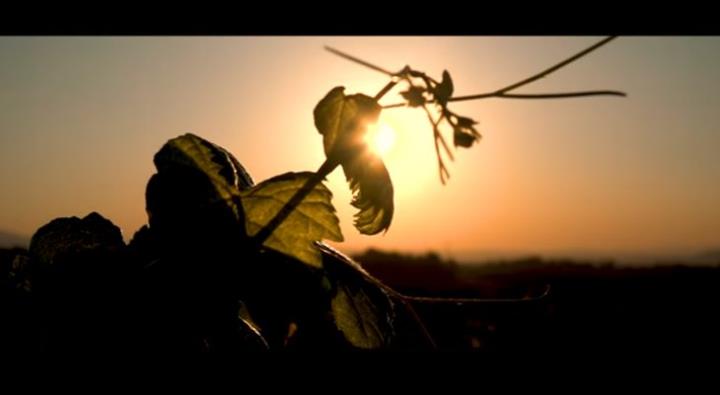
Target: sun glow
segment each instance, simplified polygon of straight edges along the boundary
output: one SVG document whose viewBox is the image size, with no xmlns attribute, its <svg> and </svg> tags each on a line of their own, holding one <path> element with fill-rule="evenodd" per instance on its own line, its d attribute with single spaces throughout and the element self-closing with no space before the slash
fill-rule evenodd
<svg viewBox="0 0 720 395">
<path fill-rule="evenodd" d="M 380 123 L 370 126 L 368 132 L 364 138 L 373 151 L 382 157 L 392 149 L 395 142 L 396 136 L 395 130 L 386 123 Z"/>
</svg>

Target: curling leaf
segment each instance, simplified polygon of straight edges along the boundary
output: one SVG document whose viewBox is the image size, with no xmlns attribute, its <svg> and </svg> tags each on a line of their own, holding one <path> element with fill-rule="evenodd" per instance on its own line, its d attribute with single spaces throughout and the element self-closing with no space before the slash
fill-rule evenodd
<svg viewBox="0 0 720 395">
<path fill-rule="evenodd" d="M 452 96 L 454 88 L 452 80 L 448 71 L 443 71 L 442 80 L 434 89 L 433 92 L 434 96 L 438 103 L 444 106 Z"/>
<path fill-rule="evenodd" d="M 394 210 L 393 199 L 393 189 L 389 174 L 381 159 L 370 150 L 364 139 L 368 124 L 376 122 L 382 109 L 374 98 L 360 94 L 345 96 L 344 87 L 335 87 L 318 104 L 314 111 L 314 118 L 317 129 L 323 136 L 324 150 L 329 160 L 342 165 L 347 180 L 354 195 L 351 204 L 360 210 L 355 216 L 355 226 L 361 233 L 371 235 L 388 229 L 391 223 Z"/>
<path fill-rule="evenodd" d="M 471 147 L 481 136 L 477 131 L 474 126 L 478 123 L 471 118 L 455 115 L 456 121 L 454 128 L 454 145 L 467 148 Z"/>
<path fill-rule="evenodd" d="M 473 134 L 467 133 L 458 129 L 454 129 L 454 145 L 462 147 L 467 148 L 471 147 L 477 138 Z"/>
<path fill-rule="evenodd" d="M 424 96 L 425 89 L 420 87 L 412 86 L 407 90 L 399 93 L 408 101 L 408 105 L 411 107 L 418 107 L 425 104 L 426 100 Z"/>
<path fill-rule="evenodd" d="M 389 174 L 381 159 L 371 151 L 367 150 L 342 166 L 354 196 L 351 204 L 360 210 L 355 216 L 354 226 L 363 234 L 372 235 L 388 229 L 391 223 L 394 211 L 393 188 Z"/>
<path fill-rule="evenodd" d="M 311 266 L 318 268 L 322 267 L 321 253 L 313 243 L 320 240 L 343 241 L 338 219 L 331 201 L 332 193 L 323 183 L 318 183 L 291 213 L 272 233 L 264 242 L 265 246 L 294 257 Z M 271 221 L 280 210 L 305 183 L 315 175 L 310 172 L 286 173 L 261 182 L 252 188 L 241 193 L 241 199 L 246 219 L 245 223 L 248 236 L 254 236 Z"/>
<path fill-rule="evenodd" d="M 472 118 L 460 116 L 457 116 L 457 125 L 462 128 L 474 128 L 474 127 L 477 123 L 478 122 L 472 119 Z"/>
</svg>

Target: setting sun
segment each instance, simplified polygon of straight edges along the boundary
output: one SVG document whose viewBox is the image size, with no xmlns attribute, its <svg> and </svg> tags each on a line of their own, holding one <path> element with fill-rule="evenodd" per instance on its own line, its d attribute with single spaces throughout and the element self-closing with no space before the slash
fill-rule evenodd
<svg viewBox="0 0 720 395">
<path fill-rule="evenodd" d="M 371 125 L 365 138 L 371 149 L 381 156 L 386 155 L 393 146 L 395 142 L 396 136 L 394 129 L 385 123 L 378 123 L 380 124 Z"/>
</svg>

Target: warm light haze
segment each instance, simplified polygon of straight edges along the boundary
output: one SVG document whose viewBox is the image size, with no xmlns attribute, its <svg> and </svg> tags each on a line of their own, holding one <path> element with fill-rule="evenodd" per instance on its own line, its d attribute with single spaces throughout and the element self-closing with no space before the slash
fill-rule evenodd
<svg viewBox="0 0 720 395">
<path fill-rule="evenodd" d="M 617 88 L 629 96 L 546 100 L 494 99 L 451 103 L 453 110 L 476 119 L 483 139 L 470 149 L 456 150 L 447 186 L 439 181 L 431 128 L 421 109 L 397 108 L 384 110 L 366 138 L 373 150 L 383 157 L 395 187 L 395 216 L 387 234 L 364 237 L 353 226 L 351 196 L 341 169 L 328 177 L 346 242 L 332 245 L 348 253 L 370 247 L 416 253 L 432 250 L 455 259 L 469 261 L 491 256 L 534 254 L 608 257 L 693 254 L 720 247 L 720 37 L 621 37 L 571 65 L 521 90 L 527 93 Z M 289 171 L 315 171 L 324 159 L 322 140 L 313 123 L 312 108 L 333 87 L 343 85 L 348 93 L 375 94 L 389 80 L 386 76 L 323 51 L 327 44 L 394 71 L 408 64 L 438 79 L 446 68 L 453 77 L 456 96 L 490 91 L 529 76 L 596 42 L 600 37 L 0 37 L 0 230 L 29 237 L 37 228 L 58 216 L 82 216 L 96 210 L 122 228 L 126 241 L 147 221 L 144 196 L 147 181 L 154 172 L 153 155 L 168 139 L 190 131 L 231 150 L 256 181 Z M 401 101 L 396 89 L 381 100 L 384 105 Z"/>
</svg>

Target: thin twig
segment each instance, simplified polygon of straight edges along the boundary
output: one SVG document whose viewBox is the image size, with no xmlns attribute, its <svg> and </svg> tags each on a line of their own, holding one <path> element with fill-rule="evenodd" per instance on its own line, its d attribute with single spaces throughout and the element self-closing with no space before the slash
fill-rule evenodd
<svg viewBox="0 0 720 395">
<path fill-rule="evenodd" d="M 417 313 L 410 302 L 407 300 L 402 300 L 403 304 L 412 317 L 416 322 L 420 328 L 425 338 L 430 344 L 433 349 L 438 349 L 437 344 L 427 328 L 424 322 Z"/>
<path fill-rule="evenodd" d="M 616 36 L 611 36 L 604 39 L 590 47 L 551 67 L 535 75 L 496 91 L 495 93 L 503 93 L 514 90 L 520 87 L 528 84 L 546 76 L 559 69 L 588 54 L 589 53 L 618 37 Z"/>
<path fill-rule="evenodd" d="M 508 93 L 496 94 L 483 94 L 464 96 L 460 96 L 449 99 L 449 101 L 460 101 L 471 100 L 495 97 L 509 99 L 545 99 L 568 98 L 591 96 L 600 96 L 604 95 L 611 96 L 619 96 L 624 97 L 628 96 L 625 92 L 609 90 L 602 90 L 600 91 L 589 91 L 573 92 L 551 93 L 525 94 Z"/>
<path fill-rule="evenodd" d="M 447 143 L 442 135 L 438 129 L 436 133 L 436 138 L 439 139 L 446 153 L 451 161 L 454 161 L 454 156 L 449 148 Z M 437 125 L 436 128 L 437 130 Z"/>
<path fill-rule="evenodd" d="M 555 99 L 572 98 L 592 96 L 612 96 L 627 97 L 626 93 L 621 91 L 607 90 L 602 90 L 598 91 L 588 91 L 574 92 L 552 93 L 525 94 L 507 93 L 498 94 L 494 92 L 474 95 L 461 96 L 450 98 L 447 102 L 452 102 L 473 100 L 493 98 L 504 99 Z M 405 107 L 408 103 L 395 103 L 388 105 L 382 106 L 383 109 L 388 109 L 400 107 Z"/>
<path fill-rule="evenodd" d="M 472 304 L 521 304 L 540 301 L 545 299 L 549 294 L 550 290 L 550 286 L 547 284 L 542 294 L 528 298 L 499 298 L 489 299 L 467 298 L 449 298 L 427 297 L 403 295 L 404 300 L 427 303 L 457 304 L 455 305 Z"/>
<path fill-rule="evenodd" d="M 363 269 L 358 272 L 369 282 L 385 292 L 388 296 L 395 299 L 405 307 L 413 319 L 418 325 L 423 335 L 433 348 L 437 348 L 437 345 L 424 322 L 412 305 L 413 302 L 417 303 L 432 304 L 451 304 L 456 306 L 460 306 L 468 304 L 476 306 L 480 305 L 487 306 L 501 305 L 506 306 L 510 305 L 515 306 L 521 306 L 544 301 L 549 294 L 550 290 L 550 286 L 546 285 L 545 289 L 541 295 L 528 298 L 497 298 L 489 299 L 471 298 L 433 297 L 411 296 L 400 293 Z M 335 254 L 339 253 L 322 242 L 317 242 L 321 249 L 329 250 Z M 339 260 L 344 260 L 341 253 Z"/>
<path fill-rule="evenodd" d="M 425 111 L 433 127 L 434 143 L 438 162 L 440 179 L 442 184 L 445 185 L 445 175 L 449 179 L 449 174 L 442 160 L 441 154 L 439 149 L 438 138 L 439 132 L 437 128 L 437 123 L 434 121 L 430 112 L 427 108 L 428 107 L 424 105 L 422 106 Z M 442 136 L 439 137 L 442 139 Z"/>
<path fill-rule="evenodd" d="M 446 119 L 452 125 L 451 119 L 447 116 L 445 110 L 438 119 L 434 126 L 435 132 L 435 138 L 440 140 L 445 151 L 450 160 L 454 162 L 454 156 L 448 146 L 439 128 L 439 126 L 443 119 Z"/>
<path fill-rule="evenodd" d="M 369 68 L 380 72 L 390 76 L 394 76 L 395 74 L 384 69 L 380 67 L 350 55 L 328 46 L 323 47 L 328 51 L 334 54 Z"/>
<path fill-rule="evenodd" d="M 497 90 L 490 92 L 449 98 L 448 102 L 472 100 L 491 98 L 518 99 L 549 99 L 583 97 L 594 96 L 619 96 L 623 97 L 627 96 L 625 92 L 608 90 L 596 91 L 571 92 L 555 93 L 527 94 L 510 94 L 509 92 L 538 80 L 560 69 L 581 58 L 600 47 L 617 38 L 617 36 L 610 36 L 551 67 L 530 77 Z M 326 46 L 325 49 L 339 56 L 390 76 L 396 76 L 400 74 L 409 74 L 412 70 L 406 66 L 400 73 L 393 73 L 380 67 L 330 47 Z M 430 77 L 421 72 L 415 71 L 412 72 L 424 80 L 429 79 L 434 82 Z M 387 109 L 405 106 L 405 103 L 397 103 L 381 107 Z"/>
<path fill-rule="evenodd" d="M 507 304 L 527 304 L 544 300 L 549 294 L 551 289 L 550 285 L 546 285 L 542 293 L 539 295 L 528 298 L 464 298 L 442 297 L 433 297 L 413 296 L 404 294 L 397 291 L 369 273 L 363 270 L 361 273 L 366 280 L 370 283 L 385 291 L 390 296 L 404 302 L 411 301 L 422 303 L 451 304 L 459 305 L 466 304 L 488 305 Z"/>
<path fill-rule="evenodd" d="M 398 81 L 394 80 L 392 80 L 375 95 L 374 100 L 377 102 L 396 85 Z"/>
</svg>

